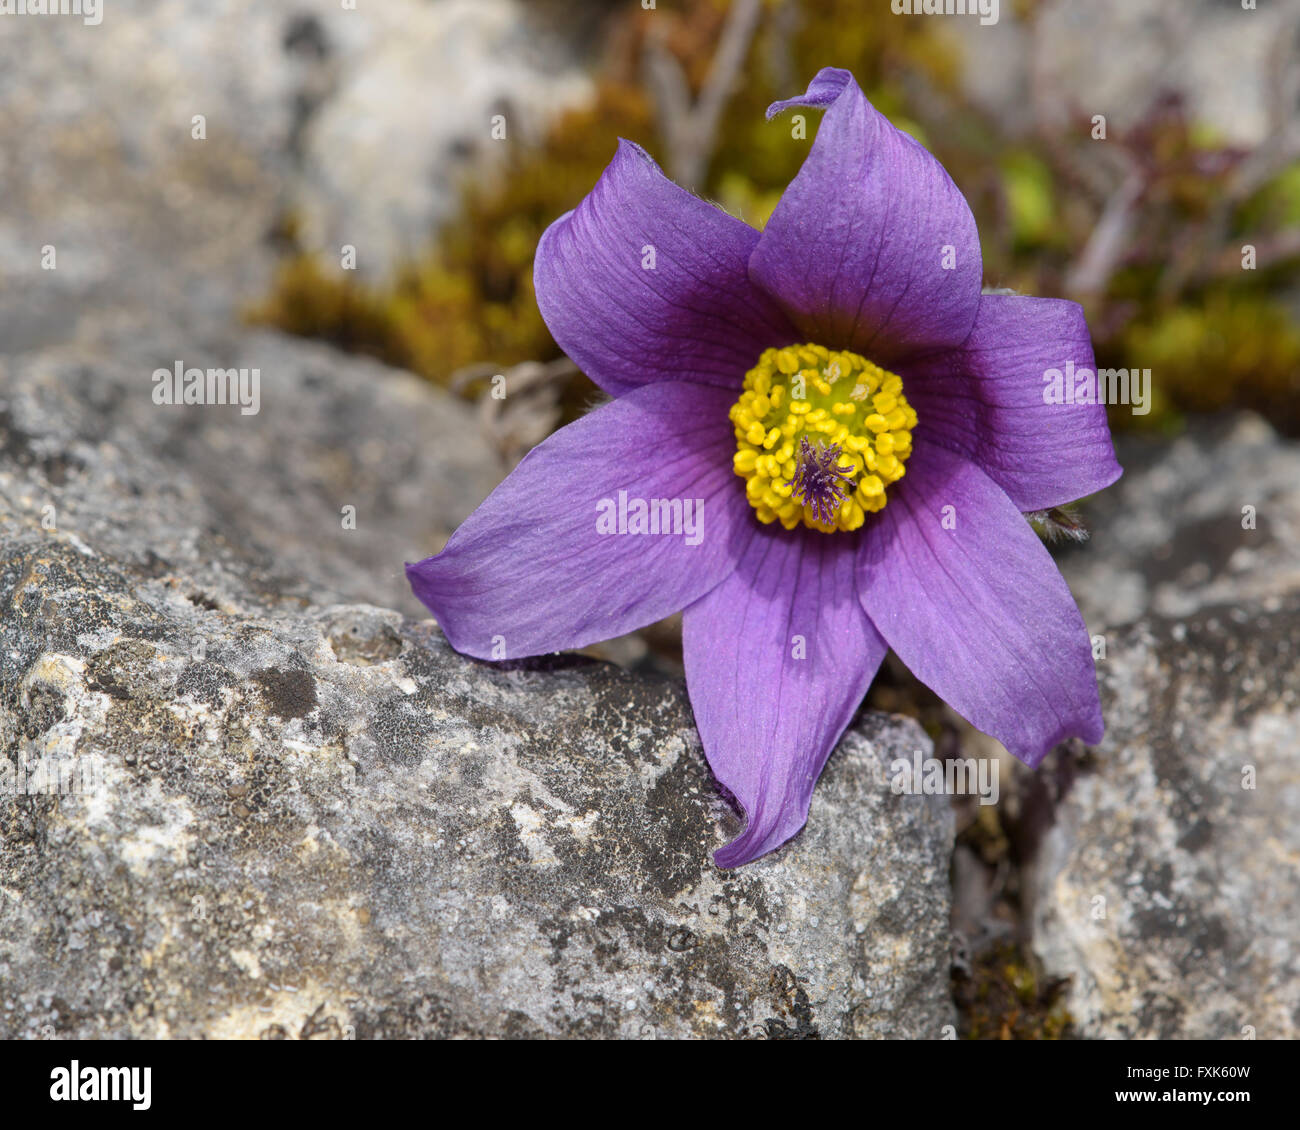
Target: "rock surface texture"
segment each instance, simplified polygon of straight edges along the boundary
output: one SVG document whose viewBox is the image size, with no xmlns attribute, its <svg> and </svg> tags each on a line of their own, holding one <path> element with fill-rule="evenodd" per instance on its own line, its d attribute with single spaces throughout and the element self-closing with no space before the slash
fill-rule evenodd
<svg viewBox="0 0 1300 1130">
<path fill-rule="evenodd" d="M 180 345 L 132 333 L 128 341 L 7 358 L 0 435 L 0 735 L 8 767 L 0 813 L 0 1036 L 349 1037 L 516 1035 L 656 1037 L 941 1037 L 954 1019 L 948 991 L 948 870 L 953 830 L 946 799 L 894 796 L 886 784 L 889 761 L 930 745 L 915 723 L 888 715 L 863 714 L 817 789 L 809 830 L 789 847 L 735 874 L 715 869 L 710 854 L 739 828 L 707 772 L 682 686 L 573 656 L 497 667 L 456 656 L 433 624 L 356 600 L 368 591 L 392 594 L 385 572 L 420 550 L 413 531 L 450 528 L 496 467 L 440 440 L 465 431 L 459 405 L 401 375 L 269 334 L 185 346 L 186 354 L 263 367 L 262 410 L 152 404 L 150 371 Z M 357 531 L 339 530 L 343 488 L 360 499 Z M 381 478 L 377 460 L 396 459 L 402 470 Z"/>
<path fill-rule="evenodd" d="M 1132 444 L 1122 452 L 1128 472 L 1118 485 L 1091 504 L 1096 552 L 1066 556 L 1066 571 L 1095 632 L 1105 636 L 1106 655 L 1098 664 L 1109 729 L 1102 744 L 1079 768 L 1040 845 L 1029 886 L 1035 946 L 1051 974 L 1072 977 L 1069 1005 L 1081 1035 L 1110 1038 L 1296 1038 L 1300 1033 L 1300 651 L 1300 589 L 1296 572 L 1300 542 L 1300 452 L 1254 417 L 1240 417 L 1225 427 L 1199 428 L 1168 446 Z"/>
<path fill-rule="evenodd" d="M 281 247 L 274 237 L 291 225 L 305 249 L 339 262 L 345 244 L 354 247 L 358 273 L 378 279 L 421 248 L 439 223 L 453 215 L 465 173 L 489 168 L 502 143 L 492 139 L 492 116 L 502 114 L 511 140 L 535 136 L 550 116 L 590 96 L 590 86 L 569 49 L 529 17 L 528 6 L 513 0 L 390 0 L 349 10 L 342 5 L 263 0 L 107 0 L 95 26 L 73 16 L 5 19 L 0 44 L 0 183 L 0 352 L 15 352 L 58 341 L 82 318 L 108 309 L 199 310 L 215 318 L 264 296 Z"/>
</svg>

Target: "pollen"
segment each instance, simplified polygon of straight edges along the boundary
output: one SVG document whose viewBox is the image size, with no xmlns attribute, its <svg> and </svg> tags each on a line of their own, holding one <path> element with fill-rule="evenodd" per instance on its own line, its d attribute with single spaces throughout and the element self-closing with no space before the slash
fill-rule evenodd
<svg viewBox="0 0 1300 1130">
<path fill-rule="evenodd" d="M 903 395 L 903 380 L 856 354 L 807 344 L 765 351 L 745 377 L 743 391 L 729 412 L 737 441 L 734 472 L 745 480 L 745 494 L 760 521 L 792 529 L 801 524 L 826 533 L 857 530 L 864 524 L 867 514 L 881 510 L 888 502 L 888 488 L 903 476 L 918 417 Z"/>
</svg>

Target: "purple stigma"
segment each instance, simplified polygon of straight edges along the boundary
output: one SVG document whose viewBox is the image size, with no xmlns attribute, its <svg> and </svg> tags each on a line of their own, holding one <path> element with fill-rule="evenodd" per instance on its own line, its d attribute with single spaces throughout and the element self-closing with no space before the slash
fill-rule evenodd
<svg viewBox="0 0 1300 1130">
<path fill-rule="evenodd" d="M 834 524 L 836 511 L 848 492 L 855 467 L 846 472 L 836 465 L 841 450 L 838 444 L 813 447 L 806 435 L 801 439 L 795 476 L 785 484 L 793 488 L 795 497 L 810 509 L 817 520 L 826 525 Z"/>
</svg>

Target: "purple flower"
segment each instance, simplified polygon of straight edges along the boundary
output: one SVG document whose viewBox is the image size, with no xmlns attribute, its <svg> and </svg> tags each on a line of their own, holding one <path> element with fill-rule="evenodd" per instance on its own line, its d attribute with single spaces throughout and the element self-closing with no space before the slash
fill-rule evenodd
<svg viewBox="0 0 1300 1130">
<path fill-rule="evenodd" d="M 1088 633 L 1065 583 L 1021 512 L 1049 509 L 1103 488 L 1119 477 L 1103 406 L 1044 399 L 1044 372 L 1073 364 L 1076 375 L 1094 363 L 1082 309 L 1068 301 L 981 293 L 982 262 L 975 222 L 966 201 L 934 157 L 872 108 L 847 71 L 823 69 L 802 97 L 772 105 L 768 117 L 795 105 L 827 109 L 811 152 L 761 234 L 670 182 L 642 149 L 624 141 L 590 196 L 543 235 L 534 264 L 538 304 L 558 344 L 613 400 L 542 442 L 457 531 L 441 554 L 407 568 L 412 586 L 459 651 L 482 658 L 513 658 L 584 646 L 637 629 L 681 609 L 687 684 L 708 763 L 747 815 L 745 832 L 715 855 L 720 867 L 738 866 L 780 846 L 806 823 L 813 786 L 888 649 L 972 723 L 1031 765 L 1072 734 L 1094 744 L 1104 731 Z"/>
</svg>

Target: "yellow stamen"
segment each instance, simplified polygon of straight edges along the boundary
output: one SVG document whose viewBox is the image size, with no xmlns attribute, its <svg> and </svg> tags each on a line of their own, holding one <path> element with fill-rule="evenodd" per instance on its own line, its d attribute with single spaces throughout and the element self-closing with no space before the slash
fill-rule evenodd
<svg viewBox="0 0 1300 1130">
<path fill-rule="evenodd" d="M 800 524 L 823 532 L 850 531 L 863 525 L 869 512 L 880 511 L 888 501 L 888 487 L 903 476 L 918 416 L 903 396 L 903 380 L 851 351 L 831 351 L 814 343 L 766 350 L 745 377 L 744 389 L 730 412 L 737 442 L 734 472 L 746 480 L 746 496 L 762 523 L 780 522 L 788 530 Z M 790 484 L 795 477 L 803 438 L 818 452 L 838 444 L 840 453 L 833 463 L 845 477 L 840 490 L 843 496 L 830 524 L 819 520 Z"/>
</svg>

